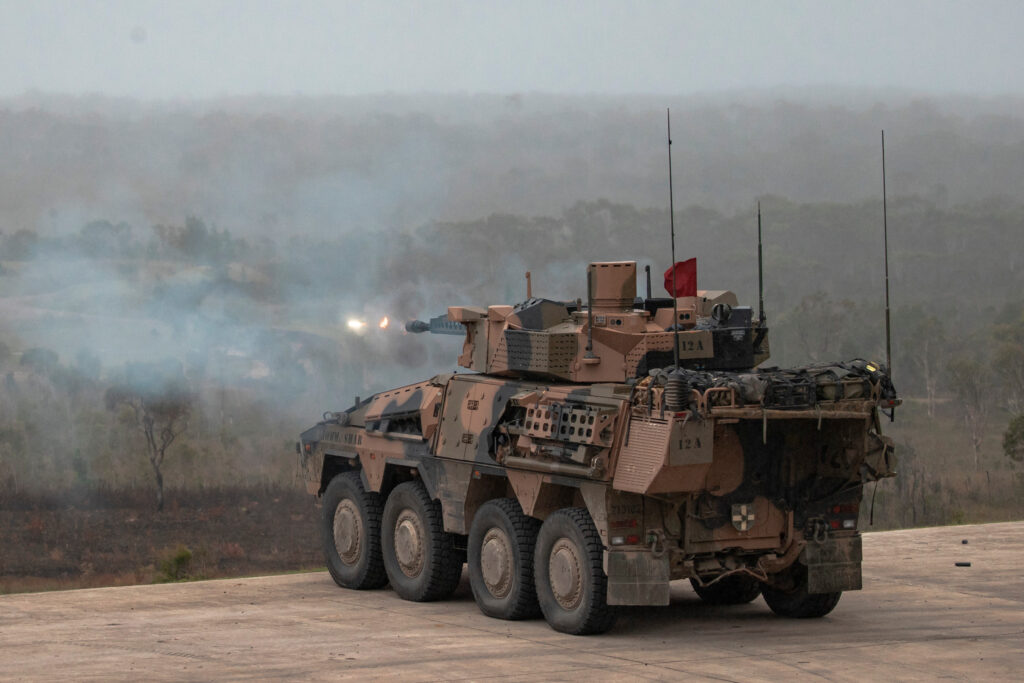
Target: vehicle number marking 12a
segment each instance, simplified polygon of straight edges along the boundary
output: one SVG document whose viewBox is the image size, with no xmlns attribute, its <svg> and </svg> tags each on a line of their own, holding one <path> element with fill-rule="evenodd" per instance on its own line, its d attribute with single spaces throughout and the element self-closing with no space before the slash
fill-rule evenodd
<svg viewBox="0 0 1024 683">
<path fill-rule="evenodd" d="M 679 352 L 681 357 L 694 358 L 703 358 L 713 356 L 713 340 L 709 331 L 703 331 L 689 332 L 679 338 L 678 343 Z"/>
<path fill-rule="evenodd" d="M 701 440 L 698 436 L 693 438 L 680 438 L 678 446 L 679 450 L 687 450 L 702 449 L 702 444 Z"/>
</svg>

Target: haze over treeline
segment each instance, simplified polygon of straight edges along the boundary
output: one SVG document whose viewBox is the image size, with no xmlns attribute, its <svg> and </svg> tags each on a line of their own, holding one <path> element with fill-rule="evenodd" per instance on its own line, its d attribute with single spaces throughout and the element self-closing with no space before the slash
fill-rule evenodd
<svg viewBox="0 0 1024 683">
<path fill-rule="evenodd" d="M 104 408 L 103 396 L 142 364 L 162 364 L 195 394 L 192 423 L 168 456 L 168 481 L 175 485 L 288 478 L 290 442 L 324 410 L 344 409 L 354 397 L 453 369 L 459 340 L 402 334 L 401 321 L 443 313 L 448 304 L 514 303 L 525 296 L 524 271 L 533 271 L 535 294 L 558 299 L 584 295 L 586 262 L 596 259 L 637 259 L 659 273 L 669 265 L 665 109 L 671 105 L 678 257 L 698 257 L 700 288 L 736 290 L 742 303 L 756 304 L 756 201 L 764 213 L 766 295 L 774 365 L 884 355 L 880 130 L 886 129 L 895 375 L 899 390 L 934 413 L 937 399 L 983 408 L 972 466 L 1009 467 L 995 436 L 1024 408 L 1024 205 L 1017 195 L 1024 172 L 1024 99 L 919 98 L 912 94 L 832 90 L 669 98 L 514 96 L 394 96 L 335 98 L 238 98 L 213 101 L 149 103 L 94 97 L 28 96 L 0 101 L 0 343 L 0 478 L 18 486 L 88 484 L 134 485 L 148 481 L 140 438 L 124 409 Z M 970 377 L 982 383 L 981 399 L 971 399 Z"/>
<path fill-rule="evenodd" d="M 748 209 L 759 195 L 775 194 L 797 202 L 848 202 L 876 198 L 879 193 L 879 131 L 886 128 L 890 142 L 890 184 L 893 194 L 923 196 L 954 203 L 1016 193 L 1024 173 L 1024 100 L 919 97 L 889 92 L 797 90 L 711 97 L 405 96 L 314 98 L 237 98 L 211 101 L 147 103 L 98 97 L 28 96 L 0 101 L 0 198 L 5 208 L 4 230 L 69 231 L 97 218 L 126 221 L 140 229 L 192 215 L 240 235 L 340 235 L 415 226 L 434 220 L 469 220 L 494 213 L 553 215 L 578 201 L 603 199 L 646 208 L 666 205 L 665 108 L 672 106 L 677 206 L 695 204 L 720 210 Z"/>
</svg>

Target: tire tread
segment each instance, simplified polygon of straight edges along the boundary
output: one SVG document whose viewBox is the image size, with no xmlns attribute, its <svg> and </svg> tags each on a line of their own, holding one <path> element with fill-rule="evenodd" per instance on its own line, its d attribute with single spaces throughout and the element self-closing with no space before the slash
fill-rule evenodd
<svg viewBox="0 0 1024 683">
<path fill-rule="evenodd" d="M 535 618 L 541 615 L 534 580 L 534 556 L 537 534 L 541 525 L 540 521 L 535 518 L 525 515 L 519 502 L 513 498 L 501 498 L 492 500 L 485 504 L 497 508 L 510 523 L 515 536 L 512 540 L 518 547 L 519 553 L 518 575 L 521 579 L 516 601 L 512 604 L 500 615 L 489 613 L 481 606 L 481 610 L 489 616 L 510 620 L 518 620 Z M 477 512 L 478 517 L 483 510 L 482 506 Z M 475 598 L 477 588 L 473 586 Z M 478 606 L 481 599 L 477 598 Z"/>
<path fill-rule="evenodd" d="M 379 494 L 364 490 L 359 470 L 351 470 L 337 475 L 331 480 L 324 494 L 325 501 L 332 497 L 337 488 L 349 488 L 353 499 L 364 513 L 365 542 L 367 546 L 368 559 L 365 571 L 354 581 L 343 576 L 330 560 L 330 554 L 335 553 L 333 533 L 333 517 L 336 506 L 324 505 L 322 519 L 322 539 L 328 571 L 337 585 L 342 587 L 359 590 L 377 589 L 386 585 L 388 580 L 383 561 L 380 532 L 383 515 L 383 502 Z"/>
<path fill-rule="evenodd" d="M 597 528 L 586 508 L 576 507 L 574 508 L 563 508 L 553 513 L 547 520 L 559 515 L 564 516 L 582 534 L 584 543 L 583 550 L 589 562 L 585 570 L 589 572 L 593 590 L 583 596 L 587 603 L 583 608 L 585 616 L 583 620 L 569 628 L 564 628 L 556 624 L 545 614 L 553 628 L 574 635 L 586 635 L 604 633 L 614 625 L 617 615 L 616 610 L 607 604 L 607 577 L 603 569 L 603 555 L 604 547 Z M 542 591 L 538 589 L 538 597 L 542 596 Z M 542 610 L 545 600 L 541 598 Z M 537 563 L 541 562 L 538 555 Z"/>
<path fill-rule="evenodd" d="M 413 592 L 398 593 L 405 599 L 418 602 L 426 602 L 439 600 L 449 597 L 456 589 L 460 582 L 464 558 L 461 550 L 455 547 L 453 534 L 444 531 L 443 518 L 440 502 L 432 499 L 420 482 L 410 481 L 399 485 L 390 493 L 389 500 L 400 490 L 408 491 L 420 502 L 423 513 L 422 520 L 434 554 L 428 558 L 423 571 L 428 573 L 425 581 Z M 391 577 L 392 586 L 397 590 L 395 577 Z"/>
</svg>

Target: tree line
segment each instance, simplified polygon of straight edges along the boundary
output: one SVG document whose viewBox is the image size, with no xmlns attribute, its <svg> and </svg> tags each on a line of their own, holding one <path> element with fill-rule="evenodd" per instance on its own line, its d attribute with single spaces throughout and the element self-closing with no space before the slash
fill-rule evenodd
<svg viewBox="0 0 1024 683">
<path fill-rule="evenodd" d="M 672 107 L 675 138 L 677 205 L 697 205 L 732 212 L 760 196 L 777 195 L 798 202 L 854 202 L 879 194 L 879 130 L 888 131 L 890 189 L 896 194 L 921 196 L 945 207 L 1017 194 L 1017 179 L 1024 176 L 1024 123 L 1018 100 L 921 96 L 911 93 L 781 93 L 767 92 L 707 97 L 410 96 L 347 98 L 253 98 L 165 104 L 85 98 L 30 97 L 0 99 L 1 197 L 8 230 L 77 231 L 83 216 L 116 216 L 131 223 L 166 220 L 186 209 L 237 234 L 350 234 L 366 226 L 414 227 L 430 220 L 469 220 L 492 212 L 553 216 L 573 201 L 606 198 L 622 204 L 645 207 L 666 205 L 664 111 Z"/>
<path fill-rule="evenodd" d="M 524 271 L 532 270 L 535 294 L 556 299 L 576 298 L 583 290 L 587 260 L 634 259 L 663 271 L 668 212 L 601 200 L 574 204 L 555 216 L 492 215 L 469 221 L 433 221 L 411 228 L 336 237 L 237 238 L 197 217 L 147 228 L 113 220 L 92 221 L 61 237 L 21 230 L 0 234 L 0 304 L 19 309 L 38 303 L 38 316 L 3 325 L 1 340 L 0 482 L 19 488 L 97 484 L 198 486 L 203 483 L 237 483 L 237 477 L 285 482 L 295 475 L 289 455 L 296 434 L 324 410 L 344 408 L 352 398 L 452 368 L 457 349 L 443 340 L 379 332 L 376 337 L 345 334 L 344 312 L 397 319 L 437 315 L 449 304 L 511 302 L 525 297 Z M 894 379 L 915 418 L 900 437 L 913 444 L 924 431 L 954 421 L 966 436 L 964 452 L 946 454 L 967 472 L 1014 466 L 1024 451 L 1024 292 L 1019 258 L 1024 206 L 1000 200 L 949 206 L 918 196 L 893 200 L 890 218 Z M 763 196 L 766 292 L 774 365 L 885 356 L 879 203 L 805 204 Z M 743 304 L 757 301 L 756 226 L 753 210 L 729 212 L 689 205 L 675 216 L 680 257 L 697 256 L 700 288 L 735 290 Z M 74 333 L 76 314 L 87 332 L 90 311 L 64 294 L 79 285 L 117 293 L 99 307 L 115 309 L 142 333 L 137 344 L 106 356 L 109 339 Z M 927 455 L 911 446 L 911 467 L 928 479 Z"/>
</svg>

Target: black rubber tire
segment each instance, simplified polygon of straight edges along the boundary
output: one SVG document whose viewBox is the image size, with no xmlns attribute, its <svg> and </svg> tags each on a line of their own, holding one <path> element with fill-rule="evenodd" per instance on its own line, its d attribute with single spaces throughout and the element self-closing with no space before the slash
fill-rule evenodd
<svg viewBox="0 0 1024 683">
<path fill-rule="evenodd" d="M 704 602 L 714 605 L 732 605 L 745 604 L 751 602 L 761 594 L 762 586 L 761 582 L 751 576 L 742 574 L 735 574 L 703 587 L 694 579 L 690 580 L 694 590 Z"/>
<path fill-rule="evenodd" d="M 455 546 L 455 535 L 444 532 L 440 502 L 431 499 L 422 484 L 416 480 L 397 485 L 390 493 L 384 506 L 381 535 L 384 566 L 393 589 L 402 599 L 419 602 L 434 601 L 448 597 L 458 586 L 464 561 L 464 553 Z M 401 524 L 416 529 L 415 566 L 404 569 L 396 545 L 396 532 Z"/>
<path fill-rule="evenodd" d="M 517 500 L 509 498 L 490 500 L 480 507 L 475 514 L 468 536 L 468 553 L 467 560 L 470 583 L 475 600 L 482 613 L 493 618 L 509 620 L 517 620 L 537 617 L 541 614 L 534 583 L 534 552 L 540 521 L 524 514 Z M 487 542 L 508 544 L 503 549 L 508 555 L 504 558 L 509 576 L 509 585 L 499 585 L 496 593 L 485 581 L 482 561 L 484 542 L 496 533 L 500 534 L 497 539 L 493 538 Z"/>
<path fill-rule="evenodd" d="M 384 566 L 381 549 L 380 534 L 383 504 L 379 494 L 365 491 L 358 471 L 349 471 L 335 476 L 328 485 L 323 497 L 321 524 L 321 536 L 328 572 L 339 586 L 354 589 L 374 589 L 387 585 L 388 579 Z M 362 532 L 348 554 L 353 557 L 344 559 L 339 551 L 335 531 L 335 522 L 339 507 L 344 505 L 349 514 L 357 516 Z"/>
<path fill-rule="evenodd" d="M 808 594 L 806 586 L 806 580 L 798 582 L 798 586 L 794 591 L 784 592 L 765 585 L 762 590 L 762 594 L 770 609 L 777 615 L 792 618 L 820 618 L 831 612 L 836 606 L 843 592 L 815 594 Z"/>
<path fill-rule="evenodd" d="M 534 574 L 537 595 L 541 610 L 548 623 L 554 630 L 574 635 L 596 634 L 608 631 L 615 623 L 616 611 L 607 604 L 607 577 L 603 569 L 603 546 L 598 531 L 585 508 L 563 508 L 551 514 L 542 524 L 538 534 L 534 558 Z M 556 596 L 550 571 L 553 559 L 565 568 L 573 567 L 578 575 L 578 583 L 570 580 L 570 584 L 577 583 L 569 594 L 563 594 L 563 605 Z"/>
</svg>

